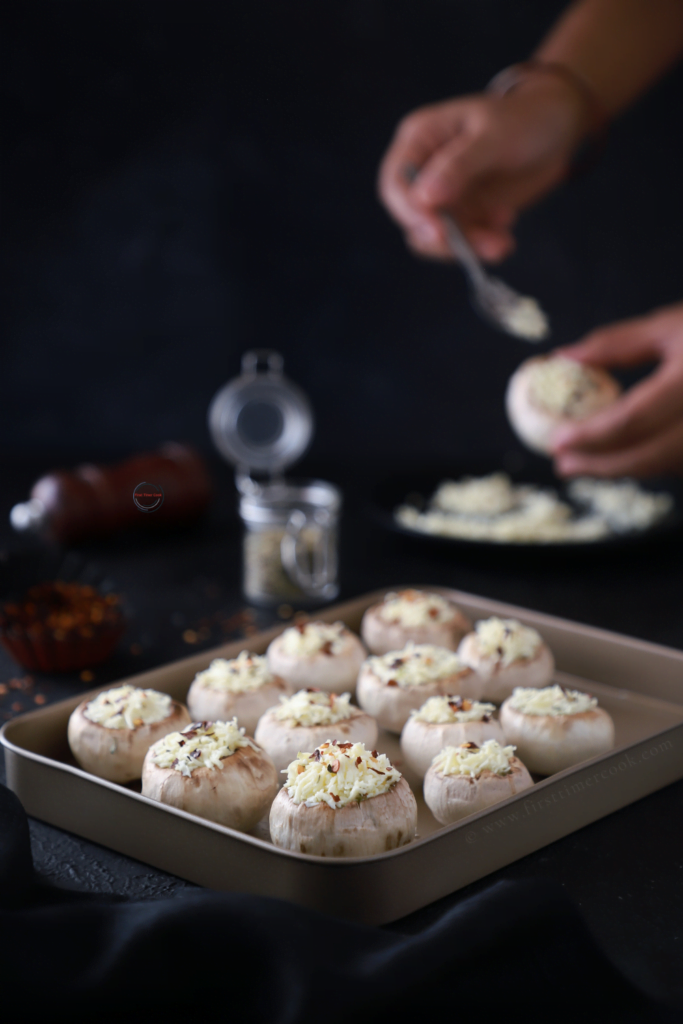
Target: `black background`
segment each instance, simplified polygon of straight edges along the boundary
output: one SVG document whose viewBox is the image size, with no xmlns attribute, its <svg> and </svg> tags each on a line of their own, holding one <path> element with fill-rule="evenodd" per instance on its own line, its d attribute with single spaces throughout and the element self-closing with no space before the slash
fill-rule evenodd
<svg viewBox="0 0 683 1024">
<path fill-rule="evenodd" d="M 137 0 L 53 2 L 26 0 L 4 13 L 8 102 L 5 123 L 4 234 L 5 342 L 0 397 L 0 438 L 11 454 L 45 454 L 45 468 L 81 453 L 107 458 L 153 447 L 167 438 L 187 439 L 209 450 L 205 411 L 217 387 L 238 372 L 241 352 L 252 346 L 272 346 L 285 354 L 287 371 L 308 391 L 318 416 L 312 459 L 375 466 L 436 463 L 446 468 L 480 452 L 499 458 L 516 447 L 501 404 L 505 381 L 531 347 L 493 332 L 471 312 L 459 270 L 414 259 L 375 197 L 377 165 L 399 118 L 417 105 L 481 88 L 498 68 L 528 55 L 563 5 L 545 0 L 420 0 L 186 2 Z M 509 282 L 539 297 L 552 315 L 555 343 L 568 342 L 596 325 L 682 298 L 679 245 L 682 230 L 680 132 L 683 74 L 679 68 L 613 127 L 601 164 L 523 217 L 517 254 L 503 266 Z"/>
</svg>

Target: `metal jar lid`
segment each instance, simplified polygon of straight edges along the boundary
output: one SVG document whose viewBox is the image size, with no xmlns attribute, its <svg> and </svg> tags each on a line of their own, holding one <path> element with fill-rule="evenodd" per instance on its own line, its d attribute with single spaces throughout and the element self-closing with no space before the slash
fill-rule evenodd
<svg viewBox="0 0 683 1024">
<path fill-rule="evenodd" d="M 242 359 L 242 374 L 228 383 L 216 393 L 209 408 L 208 423 L 213 441 L 220 453 L 242 473 L 258 472 L 277 474 L 300 458 L 310 443 L 315 425 L 310 404 L 304 393 L 283 374 L 283 357 L 276 352 L 269 350 L 255 350 L 245 353 Z"/>
</svg>

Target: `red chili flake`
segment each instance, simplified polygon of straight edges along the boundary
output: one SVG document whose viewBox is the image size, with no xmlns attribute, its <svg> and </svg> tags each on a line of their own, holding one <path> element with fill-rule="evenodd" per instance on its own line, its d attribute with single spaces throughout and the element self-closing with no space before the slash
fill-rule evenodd
<svg viewBox="0 0 683 1024">
<path fill-rule="evenodd" d="M 4 684 L 0 684 L 0 696 L 5 696 L 8 692 L 8 687 L 7 685 L 3 683 Z"/>
<path fill-rule="evenodd" d="M 310 756 L 314 757 L 317 762 L 321 762 L 321 753 L 320 749 L 316 749 L 313 755 Z"/>
<path fill-rule="evenodd" d="M 34 702 L 39 705 L 42 705 L 46 703 L 47 699 L 45 695 L 40 693 L 35 695 Z"/>
<path fill-rule="evenodd" d="M 358 756 L 355 761 L 355 764 L 357 768 L 361 763 L 363 759 L 359 756 Z"/>
<path fill-rule="evenodd" d="M 389 687 L 396 687 L 398 686 L 398 682 L 394 679 L 390 679 L 387 683 L 386 685 Z"/>
<path fill-rule="evenodd" d="M 306 688 L 306 692 L 309 693 L 313 693 L 320 692 L 320 688 L 308 687 L 310 688 Z"/>
<path fill-rule="evenodd" d="M 330 794 L 335 802 L 339 802 L 340 801 L 340 797 L 335 794 Z"/>
<path fill-rule="evenodd" d="M 327 765 L 327 771 L 332 774 L 337 774 L 340 768 L 340 761 L 337 759 L 335 759 Z"/>
<path fill-rule="evenodd" d="M 499 646 L 499 647 L 496 648 L 497 652 L 497 654 L 501 657 L 502 657 L 504 653 L 503 648 Z"/>
<path fill-rule="evenodd" d="M 327 640 L 320 649 L 320 652 L 328 656 L 332 656 L 333 652 L 332 647 L 332 641 Z"/>
<path fill-rule="evenodd" d="M 377 758 L 379 756 L 377 750 L 372 750 L 371 754 L 373 758 Z"/>
<path fill-rule="evenodd" d="M 195 750 L 191 752 L 190 757 L 196 759 L 200 757 L 201 756 L 201 752 L 199 749 L 195 749 Z"/>
<path fill-rule="evenodd" d="M 384 775 L 385 773 L 386 772 L 376 769 L 375 770 L 372 766 L 368 766 L 370 770 L 374 772 L 379 775 Z"/>
<path fill-rule="evenodd" d="M 401 667 L 404 663 L 402 658 L 396 658 L 390 665 L 389 667 L 393 669 Z"/>
<path fill-rule="evenodd" d="M 435 619 L 437 618 L 439 613 L 437 608 L 431 608 L 428 610 L 428 614 L 430 618 Z"/>
<path fill-rule="evenodd" d="M 20 702 L 14 702 L 11 706 L 12 711 L 19 712 L 22 710 L 22 706 Z"/>
<path fill-rule="evenodd" d="M 306 629 L 306 622 L 296 622 L 295 627 L 302 636 L 305 633 Z"/>
<path fill-rule="evenodd" d="M 479 748 L 476 744 L 470 741 L 463 743 L 462 746 L 468 749 L 478 750 Z"/>
<path fill-rule="evenodd" d="M 488 722 L 491 720 L 491 716 L 490 714 L 486 714 L 482 717 L 482 721 L 484 722 Z"/>
<path fill-rule="evenodd" d="M 9 685 L 10 689 L 18 690 L 22 689 L 21 681 L 17 677 L 10 680 Z"/>
<path fill-rule="evenodd" d="M 343 742 L 338 744 L 339 749 L 345 750 L 353 746 L 353 742 Z"/>
</svg>

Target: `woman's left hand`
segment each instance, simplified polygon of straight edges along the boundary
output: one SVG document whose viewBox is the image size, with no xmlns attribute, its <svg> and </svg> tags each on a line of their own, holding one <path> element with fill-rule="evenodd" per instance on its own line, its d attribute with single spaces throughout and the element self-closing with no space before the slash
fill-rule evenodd
<svg viewBox="0 0 683 1024">
<path fill-rule="evenodd" d="M 623 394 L 616 403 L 587 419 L 557 431 L 553 452 L 555 470 L 560 476 L 641 477 L 670 473 L 683 473 L 683 303 L 655 311 L 647 316 L 625 321 L 596 330 L 577 344 L 557 350 L 557 354 L 599 367 L 630 366 L 651 362 L 658 364 L 651 374 Z"/>
</svg>

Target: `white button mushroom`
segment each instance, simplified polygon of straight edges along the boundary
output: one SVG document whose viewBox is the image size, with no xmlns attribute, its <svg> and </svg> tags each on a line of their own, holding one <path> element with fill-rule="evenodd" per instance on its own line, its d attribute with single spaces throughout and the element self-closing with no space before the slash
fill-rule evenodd
<svg viewBox="0 0 683 1024">
<path fill-rule="evenodd" d="M 480 747 L 470 742 L 457 746 L 448 746 L 436 756 L 426 774 L 423 788 L 425 801 L 436 819 L 442 824 L 450 824 L 508 798 L 532 786 L 533 782 L 526 767 L 514 754 L 514 746 L 502 746 L 495 740 L 488 740 Z"/>
<path fill-rule="evenodd" d="M 278 775 L 272 761 L 238 725 L 236 718 L 229 722 L 209 722 L 193 723 L 181 732 L 174 732 L 150 747 L 144 762 L 142 776 L 142 795 L 237 830 L 250 831 L 267 812 L 279 788 Z"/>
<path fill-rule="evenodd" d="M 360 857 L 381 853 L 405 845 L 415 838 L 417 823 L 417 804 L 409 785 L 384 754 L 368 751 L 362 743 L 335 743 L 329 740 L 311 753 L 302 753 L 288 766 L 286 782 L 273 803 L 270 814 L 271 837 L 275 845 L 281 848 L 319 856 Z"/>
<path fill-rule="evenodd" d="M 357 696 L 360 706 L 377 720 L 380 726 L 392 732 L 400 733 L 412 710 L 420 707 L 428 697 L 458 693 L 471 699 L 481 698 L 482 681 L 475 671 L 464 664 L 455 652 L 434 645 L 410 643 L 402 650 L 368 658 L 361 668 L 358 679 Z"/>
<path fill-rule="evenodd" d="M 242 651 L 236 659 L 214 659 L 207 670 L 197 673 L 186 698 L 191 717 L 197 721 L 228 721 L 236 716 L 249 735 L 253 735 L 258 721 L 262 714 L 276 703 L 280 697 L 291 693 L 291 688 L 269 670 L 266 657 Z"/>
<path fill-rule="evenodd" d="M 551 453 L 554 434 L 561 425 L 584 419 L 613 403 L 619 396 L 622 389 L 614 377 L 601 368 L 588 366 L 571 359 L 550 355 L 531 357 L 522 363 L 510 379 L 506 394 L 506 411 L 511 425 L 522 442 L 533 450 L 546 454 Z"/>
<path fill-rule="evenodd" d="M 296 757 L 299 751 L 314 749 L 326 740 L 331 733 L 341 741 L 360 742 L 371 749 L 376 746 L 378 735 L 377 723 L 370 715 L 350 703 L 350 693 L 338 695 L 310 688 L 298 692 L 290 697 L 281 697 L 279 705 L 270 709 L 259 720 L 254 737 L 256 742 L 270 755 L 278 770 L 286 768 Z"/>
<path fill-rule="evenodd" d="M 407 762 L 419 775 L 424 776 L 436 755 L 446 746 L 456 746 L 471 741 L 480 747 L 487 739 L 494 739 L 501 743 L 506 741 L 499 722 L 492 716 L 496 709 L 493 704 L 467 700 L 459 696 L 435 696 L 429 698 L 419 709 L 412 711 L 401 733 L 400 745 Z"/>
<path fill-rule="evenodd" d="M 81 702 L 70 716 L 67 731 L 69 746 L 78 764 L 90 773 L 113 782 L 124 783 L 140 778 L 144 759 L 148 749 L 156 741 L 167 734 L 185 726 L 191 720 L 187 709 L 168 695 L 151 689 L 140 689 L 127 684 L 100 693 L 94 700 Z"/>
<path fill-rule="evenodd" d="M 294 689 L 314 687 L 331 692 L 354 692 L 359 669 L 367 653 L 361 641 L 341 621 L 332 624 L 316 621 L 299 623 L 287 629 L 272 641 L 267 650 L 267 658 L 270 671 L 284 680 Z"/>
<path fill-rule="evenodd" d="M 361 626 L 361 635 L 371 653 L 379 655 L 402 649 L 409 641 L 418 644 L 430 644 L 455 650 L 460 640 L 471 627 L 471 623 L 453 603 L 439 595 L 412 589 L 387 593 L 383 601 L 368 608 L 364 614 Z"/>
<path fill-rule="evenodd" d="M 554 671 L 554 661 L 552 653 L 537 631 L 512 619 L 502 619 L 494 616 L 476 623 L 475 629 L 463 639 L 458 649 L 458 654 L 464 664 L 470 666 L 483 680 L 483 698 L 499 703 L 508 697 L 516 686 L 541 688 L 549 683 Z"/>
<path fill-rule="evenodd" d="M 500 714 L 501 724 L 507 741 L 516 744 L 519 754 L 531 771 L 544 775 L 552 774 L 612 749 L 614 745 L 614 725 L 610 715 L 598 705 L 598 700 L 587 694 L 556 685 L 540 689 L 516 688 L 511 696 L 502 705 Z"/>
</svg>

